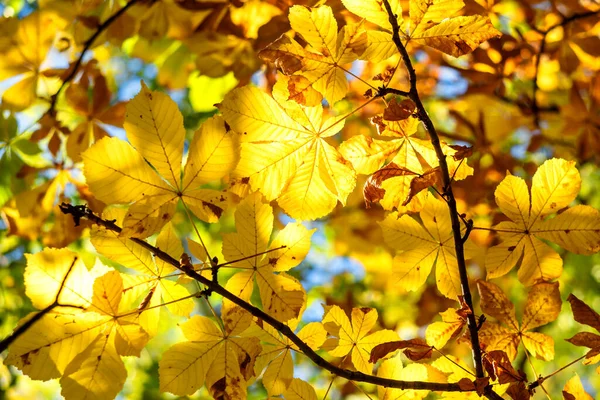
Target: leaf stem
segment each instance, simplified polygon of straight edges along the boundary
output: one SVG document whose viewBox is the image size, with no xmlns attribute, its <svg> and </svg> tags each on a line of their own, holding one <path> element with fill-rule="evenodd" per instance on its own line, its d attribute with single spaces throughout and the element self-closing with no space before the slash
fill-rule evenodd
<svg viewBox="0 0 600 400">
<path fill-rule="evenodd" d="M 562 371 L 578 362 L 586 357 L 586 354 L 585 354 L 570 362 L 564 366 L 544 377 L 539 377 L 536 381 L 529 384 L 528 386 L 528 390 L 531 390 L 536 388 L 541 385 L 544 381 Z"/>
<path fill-rule="evenodd" d="M 276 251 L 283 249 L 287 247 L 286 245 L 282 245 L 282 246 L 264 251 L 256 254 L 238 259 L 231 261 L 219 264 L 218 265 L 219 268 L 226 266 L 246 260 L 255 257 L 262 255 L 268 254 L 268 253 Z M 233 267 L 236 268 L 242 268 L 240 267 Z"/>
</svg>

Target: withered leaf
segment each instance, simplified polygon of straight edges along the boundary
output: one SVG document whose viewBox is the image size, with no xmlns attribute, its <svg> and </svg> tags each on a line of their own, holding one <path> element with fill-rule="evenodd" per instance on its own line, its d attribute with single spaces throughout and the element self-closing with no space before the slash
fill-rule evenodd
<svg viewBox="0 0 600 400">
<path fill-rule="evenodd" d="M 396 98 L 392 98 L 388 105 L 383 114 L 383 118 L 388 121 L 398 121 L 406 119 L 410 117 L 413 113 L 416 107 L 415 103 L 409 99 L 404 99 L 399 104 Z"/>
<path fill-rule="evenodd" d="M 403 340 L 379 344 L 372 349 L 369 362 L 374 363 L 391 353 L 401 349 L 405 349 L 405 355 L 413 361 L 431 357 L 432 347 L 427 344 L 424 339 L 418 338 L 407 340 Z"/>
</svg>

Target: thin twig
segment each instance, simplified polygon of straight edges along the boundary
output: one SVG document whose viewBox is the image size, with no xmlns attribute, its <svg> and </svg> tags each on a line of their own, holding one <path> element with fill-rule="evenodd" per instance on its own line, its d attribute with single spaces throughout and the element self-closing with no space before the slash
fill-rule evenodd
<svg viewBox="0 0 600 400">
<path fill-rule="evenodd" d="M 35 314 L 29 319 L 15 329 L 12 334 L 7 337 L 0 342 L 0 353 L 7 349 L 10 345 L 22 335 L 46 314 L 48 313 L 58 306 L 68 306 L 59 303 L 59 298 L 64 288 L 65 283 L 75 264 L 78 258 L 79 257 L 75 256 L 68 270 L 62 280 L 57 293 L 53 302 L 49 305 Z M 77 306 L 70 306 L 73 307 L 80 308 Z"/>
<path fill-rule="evenodd" d="M 124 6 L 99 25 L 92 36 L 84 42 L 84 46 L 80 55 L 73 66 L 71 70 L 60 86 L 55 94 L 51 96 L 50 106 L 45 115 L 47 114 L 53 116 L 55 109 L 57 100 L 59 95 L 66 86 L 76 75 L 86 53 L 92 46 L 95 41 L 104 31 L 133 5 L 139 1 L 137 0 L 131 0 Z"/>
<path fill-rule="evenodd" d="M 584 354 L 584 355 L 574 360 L 562 367 L 544 377 L 539 377 L 536 381 L 531 383 L 528 385 L 528 389 L 531 390 L 536 388 L 541 385 L 544 381 L 562 371 L 576 363 L 585 358 L 587 354 Z"/>
<path fill-rule="evenodd" d="M 449 392 L 466 392 L 471 391 L 462 389 L 457 383 L 442 383 L 418 381 L 406 381 L 384 378 L 342 368 L 334 365 L 323 358 L 291 330 L 287 325 L 230 292 L 218 283 L 207 278 L 192 269 L 182 269 L 182 265 L 170 255 L 141 239 L 135 238 L 128 238 L 133 242 L 152 252 L 154 256 L 180 270 L 188 276 L 204 285 L 209 289 L 250 313 L 255 317 L 269 324 L 296 345 L 300 351 L 318 366 L 323 368 L 338 376 L 349 380 L 365 382 L 381 386 L 409 390 L 427 390 Z M 85 206 L 76 206 L 66 203 L 61 203 L 60 208 L 63 213 L 72 215 L 75 221 L 85 218 L 96 224 L 118 233 L 123 230 L 115 222 L 102 219 Z"/>
</svg>

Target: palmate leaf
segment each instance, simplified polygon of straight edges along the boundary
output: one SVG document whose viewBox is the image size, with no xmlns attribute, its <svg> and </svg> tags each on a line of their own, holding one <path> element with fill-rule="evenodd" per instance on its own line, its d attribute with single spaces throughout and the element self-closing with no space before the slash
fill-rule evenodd
<svg viewBox="0 0 600 400">
<path fill-rule="evenodd" d="M 298 33 L 309 43 L 305 49 L 293 39 L 283 36 L 260 52 L 259 56 L 265 60 L 273 62 L 285 74 L 291 76 L 287 84 L 289 95 L 286 100 L 293 100 L 302 105 L 311 106 L 319 105 L 324 96 L 331 105 L 340 100 L 346 95 L 349 86 L 346 77 L 346 71 L 342 66 L 356 60 L 364 50 L 367 44 L 366 35 L 361 23 L 349 24 L 345 25 L 338 35 L 337 24 L 330 6 L 322 6 L 315 8 L 309 8 L 297 5 L 290 8 L 289 19 L 292 29 Z M 315 90 L 319 95 L 315 96 Z"/>
<path fill-rule="evenodd" d="M 228 195 L 222 191 L 200 188 L 204 184 L 218 180 L 231 171 L 237 163 L 239 155 L 237 134 L 231 131 L 219 116 L 208 119 L 196 133 L 190 145 L 182 179 L 181 174 L 181 162 L 183 155 L 185 133 L 182 116 L 174 102 L 164 93 L 149 91 L 143 83 L 141 92 L 128 103 L 125 127 L 128 138 L 134 147 L 117 138 L 103 138 L 83 154 L 85 176 L 92 192 L 98 199 L 108 204 L 132 204 L 123 222 L 122 236 L 144 238 L 159 231 L 173 216 L 179 198 L 199 218 L 208 222 L 216 222 L 227 205 Z"/>
<path fill-rule="evenodd" d="M 414 291 L 424 284 L 434 265 L 436 265 L 436 284 L 441 293 L 446 297 L 456 299 L 461 292 L 461 288 L 452 230 L 447 205 L 442 201 L 429 195 L 420 213 L 423 225 L 408 215 L 399 216 L 396 212 L 390 214 L 380 223 L 386 243 L 398 252 L 394 260 L 394 269 L 399 287 L 404 290 Z M 469 258 L 473 249 L 468 241 L 465 246 L 466 257 Z"/>
<path fill-rule="evenodd" d="M 127 374 L 121 356 L 138 356 L 150 337 L 135 321 L 136 314 L 120 310 L 123 288 L 122 279 L 118 272 L 110 270 L 95 280 L 91 292 L 83 282 L 93 281 L 93 274 L 101 273 L 102 269 L 90 272 L 83 266 L 78 266 L 76 254 L 66 250 L 46 250 L 27 259 L 34 271 L 29 274 L 29 281 L 41 278 L 40 270 L 47 272 L 47 276 L 56 276 L 57 266 L 69 264 L 73 266 L 70 273 L 75 273 L 74 277 L 81 281 L 74 285 L 69 276 L 59 298 L 61 306 L 44 315 L 10 346 L 6 362 L 16 366 L 33 379 L 45 380 L 60 377 L 63 396 L 67 399 L 84 398 L 113 399 L 123 387 Z M 81 309 L 61 303 L 71 300 L 87 306 Z M 33 301 L 44 301 L 38 291 L 31 291 Z M 56 263 L 49 264 L 49 259 Z"/>
<path fill-rule="evenodd" d="M 551 214 L 555 213 L 568 206 L 577 196 L 581 183 L 581 179 L 574 162 L 558 159 L 550 159 L 540 166 L 533 178 L 531 190 L 531 199 L 524 179 L 508 174 L 495 191 L 496 202 L 501 210 L 511 221 L 502 222 L 494 227 L 503 243 L 489 249 L 486 258 L 486 268 L 488 272 L 488 279 L 502 276 L 509 271 L 522 259 L 518 275 L 519 280 L 526 286 L 531 286 L 538 282 L 550 281 L 559 277 L 562 272 L 562 259 L 553 249 L 539 239 L 549 240 L 574 253 L 581 254 L 592 254 L 600 250 L 600 213 L 590 206 L 578 205 L 570 208 L 553 218 L 545 219 Z"/>
<path fill-rule="evenodd" d="M 301 263 L 310 248 L 310 239 L 315 230 L 309 230 L 299 223 L 291 223 L 279 232 L 269 246 L 274 218 L 273 211 L 270 205 L 263 203 L 261 194 L 256 192 L 240 203 L 235 213 L 237 233 L 223 234 L 223 255 L 228 262 L 244 259 L 232 265 L 244 270 L 234 275 L 227 281 L 226 288 L 240 298 L 249 301 L 256 281 L 264 311 L 282 321 L 287 321 L 298 316 L 305 306 L 306 294 L 301 284 L 285 272 Z"/>
<path fill-rule="evenodd" d="M 254 87 L 247 86 L 233 90 L 228 94 L 222 103 L 218 106 L 228 124 L 236 131 L 241 133 L 241 159 L 233 175 L 244 180 L 248 180 L 253 189 L 258 190 L 270 201 L 276 199 L 285 212 L 294 218 L 303 220 L 319 218 L 332 211 L 338 200 L 343 204 L 356 185 L 356 175 L 350 163 L 343 158 L 338 151 L 325 140 L 343 128 L 343 120 L 336 118 L 324 118 L 322 106 L 285 108 L 268 95 Z"/>
<path fill-rule="evenodd" d="M 376 324 L 378 315 L 377 310 L 369 308 L 353 308 L 351 315 L 352 323 L 344 311 L 338 306 L 324 306 L 325 311 L 323 319 L 323 324 L 325 328 L 331 336 L 322 347 L 327 350 L 330 355 L 337 357 L 343 357 L 351 353 L 352 362 L 356 370 L 371 375 L 374 364 L 370 362 L 371 351 L 376 345 L 388 342 L 396 341 L 400 338 L 396 332 L 389 330 L 381 330 L 368 334 Z"/>
<path fill-rule="evenodd" d="M 100 226 L 93 226 L 91 233 L 91 241 L 98 252 L 111 260 L 140 273 L 134 277 L 126 277 L 125 290 L 129 296 L 137 298 L 146 296 L 147 309 L 140 317 L 140 324 L 152 337 L 157 333 L 160 313 L 160 304 L 167 303 L 166 308 L 175 315 L 189 316 L 195 306 L 192 298 L 187 298 L 190 294 L 188 288 L 167 277 L 176 271 L 175 267 L 157 258 L 153 258 L 149 251 L 128 238 L 120 236 L 118 233 Z M 184 251 L 180 241 L 169 222 L 160 232 L 156 241 L 156 246 L 177 260 Z M 113 207 L 109 207 L 103 214 L 104 218 L 115 221 L 120 226 L 125 216 L 126 210 Z"/>
<path fill-rule="evenodd" d="M 258 337 L 261 341 L 263 350 L 260 355 L 256 358 L 255 371 L 257 376 L 261 374 L 264 370 L 262 381 L 270 396 L 276 396 L 288 392 L 291 388 L 293 383 L 294 367 L 292 356 L 293 351 L 299 352 L 299 348 L 286 337 L 270 325 L 255 321 L 249 329 L 244 332 L 244 336 L 251 337 Z M 304 326 L 296 335 L 314 350 L 319 349 L 326 339 L 327 333 L 321 323 L 313 322 Z M 298 321 L 296 318 L 287 322 L 287 325 L 292 329 L 296 328 Z"/>
<path fill-rule="evenodd" d="M 497 319 L 499 323 L 486 321 L 480 332 L 480 340 L 486 345 L 488 350 L 503 350 L 511 361 L 516 358 L 518 347 L 522 339 L 526 350 L 536 357 L 547 361 L 554 359 L 554 340 L 548 335 L 532 331 L 537 327 L 547 324 L 555 320 L 560 312 L 562 302 L 558 288 L 558 283 L 539 283 L 532 287 L 528 295 L 521 324 L 517 322 L 513 305 L 499 287 L 492 283 L 479 280 L 477 284 L 481 298 L 481 307 L 484 313 Z"/>
<path fill-rule="evenodd" d="M 180 326 L 188 342 L 177 343 L 163 354 L 159 367 L 160 390 L 179 395 L 191 395 L 205 384 L 213 397 L 218 398 L 245 399 L 247 391 L 246 382 L 254 375 L 254 364 L 258 355 L 261 351 L 261 346 L 257 337 L 241 337 L 240 334 L 249 327 L 252 321 L 252 315 L 237 307 L 227 309 L 223 316 L 224 326 L 224 331 L 220 330 L 210 318 L 195 316 Z"/>
<path fill-rule="evenodd" d="M 402 16 L 400 1 L 390 1 L 391 10 L 398 16 L 401 37 L 407 42 L 412 41 L 429 46 L 452 56 L 457 57 L 470 53 L 482 43 L 491 38 L 499 36 L 500 32 L 493 27 L 488 17 L 480 16 L 453 16 L 458 11 L 463 8 L 464 4 L 461 0 L 411 0 L 409 9 L 410 19 L 409 23 L 405 25 Z M 343 0 L 343 4 L 350 11 L 388 31 L 367 31 L 369 45 L 362 55 L 361 59 L 377 62 L 387 59 L 397 52 L 396 47 L 392 40 L 391 27 L 383 1 L 373 1 L 363 2 L 356 0 Z"/>
</svg>

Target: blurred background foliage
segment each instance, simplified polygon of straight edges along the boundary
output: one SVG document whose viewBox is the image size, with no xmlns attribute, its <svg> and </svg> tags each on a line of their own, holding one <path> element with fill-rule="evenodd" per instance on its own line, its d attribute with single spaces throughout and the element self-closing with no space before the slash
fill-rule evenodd
<svg viewBox="0 0 600 400">
<path fill-rule="evenodd" d="M 82 179 L 79 154 L 95 141 L 106 135 L 123 137 L 124 103 L 139 91 L 141 79 L 152 89 L 165 90 L 179 105 L 189 137 L 206 119 L 217 112 L 215 106 L 231 88 L 251 83 L 270 90 L 276 79 L 276 69 L 257 58 L 256 52 L 290 29 L 286 15 L 291 1 L 137 1 L 92 43 L 87 42 L 101 24 L 126 4 L 122 1 L 7 0 L 0 5 L 0 94 L 0 213 L 0 337 L 8 336 L 21 318 L 34 310 L 25 294 L 23 282 L 24 254 L 37 252 L 46 246 L 71 248 L 93 266 L 96 254 L 89 242 L 89 226 L 74 227 L 71 219 L 58 212 L 57 203 L 66 200 L 101 211 L 104 206 L 94 199 Z M 411 48 L 426 105 L 444 139 L 476 148 L 469 162 L 476 175 L 455 185 L 461 209 L 466 210 L 478 226 L 489 226 L 499 221 L 492 194 L 507 170 L 528 179 L 542 160 L 555 156 L 577 160 L 584 184 L 577 202 L 600 208 L 600 173 L 597 166 L 600 152 L 600 45 L 598 15 L 565 23 L 569 16 L 598 11 L 595 2 L 556 1 L 468 0 L 465 11 L 489 15 L 504 35 L 484 44 L 472 54 L 456 59 L 416 45 Z M 377 222 L 385 215 L 379 204 L 367 209 L 361 194 L 363 176 L 345 208 L 338 207 L 328 218 L 306 224 L 317 229 L 308 258 L 294 272 L 308 292 L 308 304 L 302 322 L 321 320 L 323 304 L 336 304 L 348 311 L 357 306 L 377 308 L 382 328 L 397 330 L 402 338 L 423 337 L 426 326 L 454 303 L 439 294 L 432 279 L 417 292 L 401 293 L 394 289 L 391 251 L 385 246 Z M 158 392 L 157 363 L 165 349 L 182 337 L 177 325 L 182 320 L 165 312 L 161 314 L 161 329 L 138 358 L 127 358 L 128 377 L 121 399 L 174 398 Z M 589 257 L 563 253 L 564 271 L 559 281 L 563 300 L 572 293 L 600 311 L 600 254 Z M 558 319 L 541 330 L 555 339 L 556 357 L 552 362 L 528 361 L 522 349 L 516 362 L 531 378 L 548 374 L 583 354 L 583 350 L 563 341 L 583 329 L 573 319 L 569 305 L 565 304 Z M 12 367 L 0 365 L 0 397 L 13 399 L 60 398 L 58 382 L 34 382 Z M 198 226 L 212 254 L 220 255 L 220 234 L 234 230 L 232 212 L 227 212 L 217 225 L 188 220 L 182 211 L 174 220 L 175 229 L 184 238 Z M 551 398 L 558 398 L 565 383 L 577 371 L 592 396 L 599 396 L 600 384 L 594 369 L 578 363 L 544 384 Z M 383 110 L 375 101 L 350 117 L 336 142 L 358 134 L 375 135 L 369 119 Z M 357 385 L 336 379 L 327 398 L 366 399 L 375 387 L 363 384 Z M 322 398 L 332 379 L 299 356 L 295 372 L 312 383 Z M 357 60 L 352 66 L 352 73 L 377 85 L 373 77 L 398 65 L 398 56 L 375 64 Z M 527 290 L 516 281 L 514 272 L 497 280 L 521 313 Z M 350 76 L 350 93 L 332 107 L 337 113 L 355 109 L 367 87 Z M 89 48 L 78 69 L 57 98 L 52 97 L 72 70 L 84 46 Z M 342 11 L 341 1 L 326 1 L 335 11 L 340 25 L 357 17 Z M 486 277 L 481 256 L 469 265 L 472 279 Z M 444 350 L 468 361 L 470 353 L 466 346 L 454 344 Z M 470 237 L 483 248 L 495 239 L 477 230 Z M 249 399 L 266 399 L 263 385 L 253 384 Z M 403 74 L 395 74 L 395 88 L 407 85 Z M 199 302 L 194 313 L 209 315 L 209 311 Z M 208 398 L 204 388 L 190 398 Z M 290 219 L 279 212 L 280 228 Z M 316 5 L 314 0 L 293 3 Z"/>
</svg>

